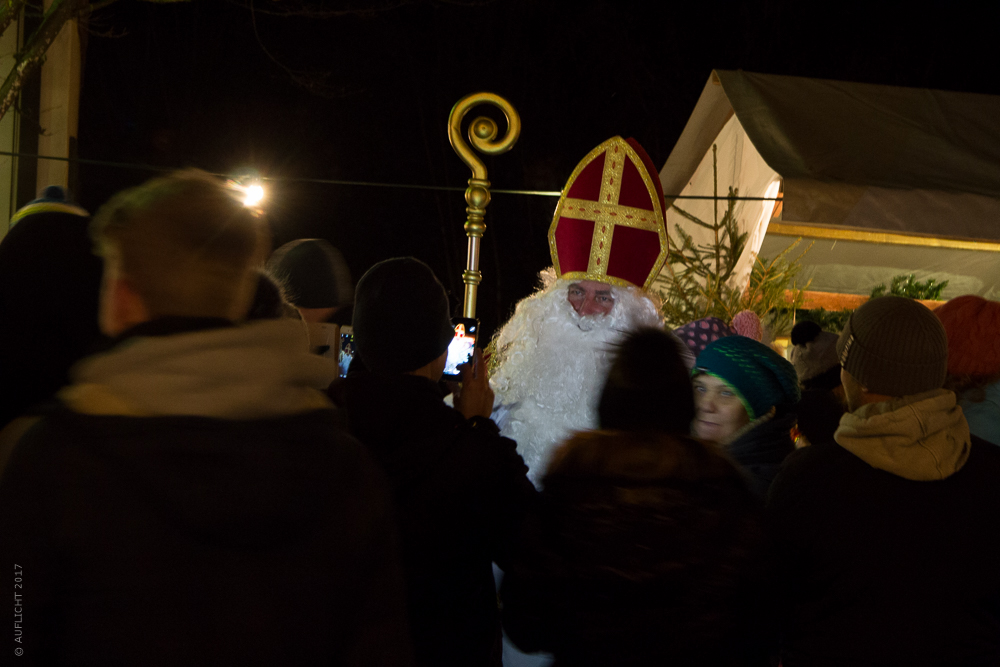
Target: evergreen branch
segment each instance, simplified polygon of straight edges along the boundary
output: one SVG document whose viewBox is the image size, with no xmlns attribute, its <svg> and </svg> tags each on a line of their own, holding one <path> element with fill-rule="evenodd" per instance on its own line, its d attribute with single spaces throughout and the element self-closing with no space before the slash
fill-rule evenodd
<svg viewBox="0 0 1000 667">
<path fill-rule="evenodd" d="M 699 218 L 679 207 L 675 204 L 671 204 L 671 208 L 675 210 L 688 220 L 707 229 L 715 229 L 712 225 L 704 222 Z"/>
<path fill-rule="evenodd" d="M 673 263 L 670 258 L 675 255 L 682 257 L 684 256 L 678 251 L 671 250 L 670 237 L 668 233 L 666 236 L 668 257 L 667 266 L 669 272 L 670 272 L 672 280 L 671 284 L 676 287 L 678 283 L 676 274 L 673 268 Z M 685 304 L 693 308 L 693 304 L 691 304 L 686 294 L 681 291 L 680 295 Z M 661 294 L 661 302 L 665 305 L 671 302 L 671 300 L 662 296 Z M 677 227 L 678 231 L 681 231 L 678 225 Z"/>
<path fill-rule="evenodd" d="M 724 211 L 718 211 L 718 186 L 717 147 L 713 147 L 713 174 L 715 190 L 715 225 L 709 225 L 692 214 L 674 205 L 674 209 L 685 219 L 698 227 L 711 230 L 713 239 L 707 243 L 696 243 L 692 235 L 678 224 L 674 225 L 675 234 L 668 238 L 668 282 L 660 294 L 663 301 L 663 315 L 669 323 L 676 326 L 708 316 L 718 317 L 728 322 L 741 310 L 748 309 L 756 313 L 772 332 L 781 333 L 790 325 L 795 308 L 803 303 L 802 291 L 795 287 L 795 277 L 801 269 L 800 261 L 805 251 L 796 259 L 789 261 L 789 253 L 798 240 L 769 261 L 754 255 L 747 285 L 737 290 L 729 282 L 746 247 L 750 232 L 741 232 L 738 218 L 739 190 L 730 186 Z M 791 293 L 791 301 L 785 301 L 786 290 Z"/>
</svg>

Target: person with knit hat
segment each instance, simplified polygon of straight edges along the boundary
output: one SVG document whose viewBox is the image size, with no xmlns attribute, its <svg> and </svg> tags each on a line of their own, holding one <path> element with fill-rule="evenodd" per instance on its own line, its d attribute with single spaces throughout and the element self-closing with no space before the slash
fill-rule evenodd
<svg viewBox="0 0 1000 667">
<path fill-rule="evenodd" d="M 40 197 L 18 210 L 11 220 L 11 230 L 0 240 L 0 428 L 25 413 L 37 413 L 69 379 L 69 368 L 101 343 L 101 335 L 97 322 L 98 299 L 103 261 L 94 254 L 88 231 L 89 213 L 70 202 L 64 190 L 57 186 L 48 186 Z"/>
<path fill-rule="evenodd" d="M 831 439 L 846 408 L 843 398 L 843 390 L 840 379 L 840 364 L 836 349 L 838 335 L 821 329 L 817 323 L 808 320 L 799 322 L 792 328 L 789 358 L 797 374 L 802 390 L 802 396 L 796 411 L 798 419 L 798 436 L 796 440 L 796 447 Z"/>
<path fill-rule="evenodd" d="M 447 293 L 428 265 L 410 257 L 390 259 L 376 264 L 357 283 L 353 323 L 356 351 L 367 371 L 352 373 L 332 385 L 329 394 L 345 412 L 350 431 L 372 451 L 390 478 L 401 534 L 403 563 L 409 594 L 409 614 L 417 665 L 500 665 L 501 629 L 491 562 L 505 563 L 509 547 L 535 492 L 514 441 L 503 437 L 490 417 L 494 401 L 482 355 L 478 350 L 472 362 L 460 367 L 461 383 L 452 408 L 445 404 L 440 383 L 453 333 Z"/>
<path fill-rule="evenodd" d="M 696 359 L 693 379 L 696 413 L 691 430 L 696 437 L 719 445 L 749 473 L 753 488 L 760 497 L 764 496 L 785 457 L 794 449 L 790 433 L 796 422 L 794 407 L 801 396 L 796 375 L 792 365 L 764 344 L 740 335 L 718 338 L 706 347 Z"/>
<path fill-rule="evenodd" d="M 753 311 L 748 309 L 739 312 L 733 318 L 731 326 L 735 333 L 752 339 L 759 342 L 763 342 L 764 332 L 763 325 L 758 315 Z"/>
<path fill-rule="evenodd" d="M 505 631 L 522 649 L 552 651 L 558 665 L 767 665 L 764 603 L 762 503 L 753 495 L 737 465 L 715 446 L 688 435 L 695 409 L 689 371 L 676 338 L 661 329 L 647 328 L 631 333 L 618 348 L 602 392 L 599 409 L 600 429 L 575 433 L 557 448 L 545 475 L 538 504 L 532 512 L 513 569 L 505 574 L 501 590 Z"/>
<path fill-rule="evenodd" d="M 815 443 L 790 455 L 771 488 L 768 505 L 769 522 L 777 543 L 775 569 L 783 594 L 782 663 L 786 666 L 860 664 L 937 665 L 1000 665 L 1000 458 L 1000 449 L 971 434 L 954 393 L 943 388 L 948 366 L 948 340 L 940 320 L 920 302 L 891 295 L 870 300 L 854 311 L 836 343 L 848 408 L 831 441 Z"/>
<path fill-rule="evenodd" d="M 339 355 L 341 326 L 351 323 L 351 310 L 354 294 L 350 271 L 340 251 L 323 239 L 299 239 L 287 243 L 275 250 L 268 261 L 268 270 L 278 283 L 285 298 L 297 309 L 309 332 L 311 348 L 318 354 L 335 358 Z"/>
<path fill-rule="evenodd" d="M 723 337 L 737 335 L 724 321 L 715 317 L 708 317 L 692 321 L 672 331 L 686 347 L 690 355 L 684 358 L 690 369 L 694 367 L 695 358 L 711 343 Z"/>
<path fill-rule="evenodd" d="M 817 323 L 808 320 L 797 323 L 791 330 L 790 339 L 792 344 L 789 357 L 803 389 L 821 388 L 830 389 L 840 386 L 840 365 L 836 347 L 838 335 L 823 330 Z"/>
<path fill-rule="evenodd" d="M 974 295 L 965 295 L 953 299 L 933 311 L 944 326 L 948 339 L 948 362 L 946 386 L 955 391 L 972 433 L 989 442 L 1000 446 L 1000 303 Z"/>
</svg>

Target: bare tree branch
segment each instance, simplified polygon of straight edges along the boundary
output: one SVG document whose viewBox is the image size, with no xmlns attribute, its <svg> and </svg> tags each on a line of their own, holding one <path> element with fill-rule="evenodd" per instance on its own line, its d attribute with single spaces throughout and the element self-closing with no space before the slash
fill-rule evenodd
<svg viewBox="0 0 1000 667">
<path fill-rule="evenodd" d="M 0 119 L 15 104 L 26 80 L 37 71 L 44 61 L 46 51 L 58 36 L 66 22 L 74 18 L 86 16 L 111 4 L 117 0 L 99 0 L 93 3 L 88 0 L 54 0 L 39 26 L 29 38 L 20 52 L 16 56 L 15 64 L 0 87 Z M 25 0 L 0 0 L 0 17 L 0 28 L 5 29 L 17 16 L 20 10 L 25 5 Z M 167 3 L 172 2 L 186 2 L 191 0 L 143 0 L 147 2 Z"/>
<path fill-rule="evenodd" d="M 25 3 L 25 0 L 5 0 L 0 7 L 0 35 L 2 35 L 13 21 L 16 19 Z"/>
<path fill-rule="evenodd" d="M 44 61 L 45 52 L 58 35 L 65 23 L 85 10 L 88 5 L 88 0 L 55 0 L 43 18 L 41 24 L 28 40 L 23 49 L 17 56 L 17 61 L 0 88 L 0 119 L 16 100 L 26 78 L 35 72 Z"/>
</svg>

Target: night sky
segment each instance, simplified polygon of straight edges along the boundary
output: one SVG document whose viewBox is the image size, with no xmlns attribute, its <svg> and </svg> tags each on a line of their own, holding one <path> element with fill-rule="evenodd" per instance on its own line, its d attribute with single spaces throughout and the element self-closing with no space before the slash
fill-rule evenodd
<svg viewBox="0 0 1000 667">
<path fill-rule="evenodd" d="M 510 153 L 485 160 L 495 189 L 559 190 L 576 163 L 595 145 L 615 134 L 638 139 L 659 167 L 665 162 L 713 68 L 1000 94 L 1000 77 L 994 71 L 994 20 L 952 2 L 932 11 L 912 5 L 897 11 L 803 2 L 690 3 L 605 1 L 549 2 L 527 0 L 335 2 L 208 0 L 166 4 L 122 0 L 94 14 L 88 26 L 80 110 L 79 157 L 169 167 L 194 166 L 228 175 L 252 167 L 271 179 L 267 209 L 277 244 L 299 237 L 325 237 L 344 252 L 356 280 L 374 261 L 411 254 L 429 263 L 451 291 L 457 311 L 460 307 L 465 250 L 463 193 L 312 184 L 300 180 L 312 178 L 463 187 L 470 173 L 448 145 L 446 126 L 451 105 L 466 94 L 484 90 L 502 94 L 517 107 L 524 125 L 520 140 Z M 478 314 L 488 335 L 534 285 L 537 272 L 550 264 L 546 236 L 556 199 L 495 193 L 487 213 Z M 118 190 L 148 179 L 151 171 L 80 164 L 78 200 L 92 211 Z"/>
</svg>

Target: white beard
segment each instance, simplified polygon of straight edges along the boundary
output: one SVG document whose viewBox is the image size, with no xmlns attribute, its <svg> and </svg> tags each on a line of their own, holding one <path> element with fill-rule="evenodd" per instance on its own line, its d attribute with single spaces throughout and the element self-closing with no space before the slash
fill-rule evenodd
<svg viewBox="0 0 1000 667">
<path fill-rule="evenodd" d="M 516 440 L 518 450 L 529 468 L 529 477 L 536 486 L 546 470 L 552 450 L 573 432 L 597 427 L 597 403 L 617 345 L 629 333 L 641 327 L 663 328 L 663 318 L 654 297 L 635 287 L 611 287 L 614 305 L 609 315 L 579 316 L 567 299 L 568 287 L 576 281 L 556 279 L 554 270 L 550 268 L 541 273 L 542 289 L 518 303 L 514 314 L 494 338 L 500 361 L 490 380 L 497 399 L 494 415 L 503 435 Z"/>
</svg>

